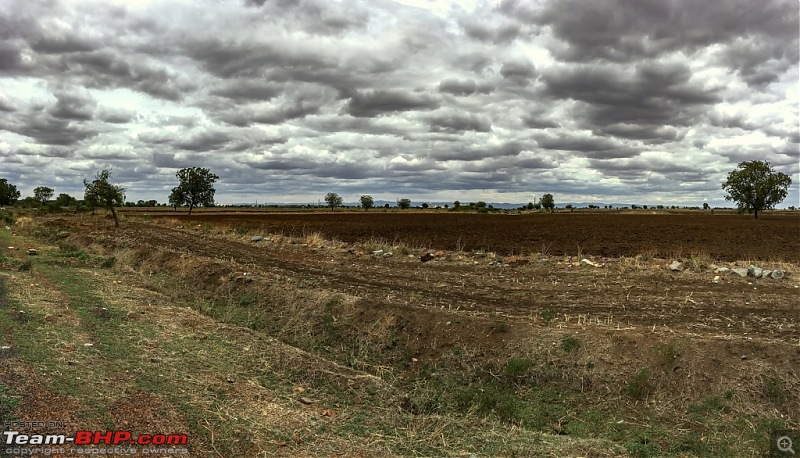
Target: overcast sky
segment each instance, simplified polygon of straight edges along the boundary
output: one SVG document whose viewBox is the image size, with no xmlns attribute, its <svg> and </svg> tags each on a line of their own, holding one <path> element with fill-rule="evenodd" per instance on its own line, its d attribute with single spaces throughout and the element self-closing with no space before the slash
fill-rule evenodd
<svg viewBox="0 0 800 458">
<path fill-rule="evenodd" d="M 0 0 L 0 175 L 18 186 L 25 197 L 39 184 L 82 197 L 82 180 L 105 168 L 113 169 L 113 180 L 128 187 L 128 200 L 166 200 L 179 168 L 202 165 L 218 175 L 217 202 L 314 202 L 331 190 L 354 202 L 363 193 L 385 200 L 526 202 L 548 191 L 560 202 L 581 201 L 683 204 L 725 204 L 721 181 L 742 160 L 767 160 L 795 181 L 783 206 L 798 204 L 800 161 L 798 39 L 800 23 L 797 0 L 587 0 L 503 1 L 376 0 L 354 1 L 306 0 L 112 1 Z"/>
</svg>

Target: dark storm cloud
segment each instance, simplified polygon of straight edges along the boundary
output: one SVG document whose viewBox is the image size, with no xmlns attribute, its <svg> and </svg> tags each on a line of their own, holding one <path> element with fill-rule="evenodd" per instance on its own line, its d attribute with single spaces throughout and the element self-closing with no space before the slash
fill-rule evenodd
<svg viewBox="0 0 800 458">
<path fill-rule="evenodd" d="M 540 115 L 525 115 L 522 120 L 524 125 L 530 128 L 539 129 L 556 128 L 561 126 L 558 122 L 544 117 Z"/>
<path fill-rule="evenodd" d="M 764 41 L 782 40 L 787 43 L 797 43 L 798 3 L 793 1 L 767 0 L 756 2 L 748 0 L 714 0 L 710 1 L 682 0 L 667 2 L 660 0 L 600 0 L 587 3 L 579 0 L 548 1 L 542 10 L 534 13 L 528 9 L 525 2 L 507 2 L 502 12 L 530 17 L 541 25 L 550 27 L 555 37 L 568 45 L 557 53 L 558 57 L 573 61 L 606 60 L 616 62 L 630 62 L 638 59 L 655 57 L 670 52 L 682 50 L 692 52 L 703 47 L 719 43 L 725 44 L 744 36 Z"/>
<path fill-rule="evenodd" d="M 439 91 L 443 93 L 449 93 L 454 95 L 463 96 L 470 95 L 476 92 L 477 86 L 475 80 L 469 79 L 461 80 L 453 78 L 455 79 L 450 79 L 442 80 L 439 84 Z"/>
<path fill-rule="evenodd" d="M 50 109 L 50 113 L 54 118 L 73 120 L 92 120 L 96 105 L 96 101 L 91 98 L 88 94 L 70 90 L 58 89 L 53 93 L 57 100 L 56 104 Z"/>
<path fill-rule="evenodd" d="M 491 129 L 491 120 L 484 116 L 471 113 L 463 113 L 452 110 L 446 110 L 444 111 L 435 113 L 428 118 L 428 123 L 432 132 L 441 132 L 458 133 L 466 131 L 489 132 Z"/>
<path fill-rule="evenodd" d="M 260 101 L 267 101 L 272 99 L 281 93 L 282 89 L 280 86 L 270 83 L 264 80 L 234 80 L 223 83 L 218 87 L 210 91 L 210 94 L 230 99 L 241 102 Z"/>
<path fill-rule="evenodd" d="M 505 22 L 499 25 L 488 24 L 477 17 L 471 17 L 460 20 L 460 24 L 466 35 L 471 38 L 479 41 L 497 44 L 507 44 L 513 41 L 521 35 L 521 28 L 520 24 L 513 22 Z"/>
<path fill-rule="evenodd" d="M 597 137 L 581 135 L 562 134 L 544 134 L 536 137 L 537 143 L 540 148 L 549 150 L 572 151 L 580 153 L 582 156 L 596 158 L 627 158 L 635 156 L 639 154 L 641 150 L 637 148 L 622 144 L 608 138 Z"/>
<path fill-rule="evenodd" d="M 231 135 L 223 131 L 211 130 L 204 130 L 193 132 L 187 137 L 176 141 L 172 143 L 176 148 L 186 150 L 202 152 L 206 152 L 220 149 L 230 142 L 232 139 Z"/>
<path fill-rule="evenodd" d="M 375 117 L 390 113 L 416 110 L 425 111 L 434 109 L 440 107 L 440 102 L 433 97 L 426 94 L 420 94 L 395 90 L 376 90 L 357 93 L 351 97 L 346 107 L 346 112 L 355 117 Z"/>
<path fill-rule="evenodd" d="M 500 69 L 500 73 L 502 77 L 515 83 L 521 85 L 527 85 L 536 74 L 535 67 L 530 61 L 523 59 L 517 59 L 503 63 Z"/>
<path fill-rule="evenodd" d="M 102 121 L 113 124 L 124 124 L 136 120 L 136 112 L 132 110 L 121 109 L 117 108 L 102 107 L 98 109 L 97 118 Z"/>
<path fill-rule="evenodd" d="M 719 101 L 718 88 L 706 88 L 690 81 L 691 73 L 685 64 L 656 64 L 639 64 L 633 73 L 606 66 L 574 65 L 553 69 L 544 74 L 545 93 L 554 98 L 576 100 L 587 104 L 584 117 L 590 126 L 606 126 L 618 124 L 686 126 L 696 122 L 709 106 Z"/>
</svg>

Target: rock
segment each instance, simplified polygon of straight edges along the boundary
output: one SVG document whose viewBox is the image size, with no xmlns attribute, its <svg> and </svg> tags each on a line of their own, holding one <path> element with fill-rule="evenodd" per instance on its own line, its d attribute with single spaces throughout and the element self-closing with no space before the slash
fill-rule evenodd
<svg viewBox="0 0 800 458">
<path fill-rule="evenodd" d="M 151 357 L 149 362 L 158 363 L 162 361 L 161 358 L 157 357 Z"/>
<path fill-rule="evenodd" d="M 231 384 L 235 383 L 235 380 L 231 377 L 227 377 L 226 381 Z"/>
<path fill-rule="evenodd" d="M 673 261 L 669 266 L 670 271 L 678 272 L 684 270 L 683 264 L 680 262 L 676 260 L 677 261 Z"/>
<path fill-rule="evenodd" d="M 527 264 L 529 263 L 529 260 L 519 256 L 512 256 L 507 259 L 507 262 L 509 265 L 516 266 Z"/>
<path fill-rule="evenodd" d="M 712 283 L 716 283 L 715 284 L 719 283 L 720 279 L 720 276 L 716 275 L 712 281 Z"/>
<path fill-rule="evenodd" d="M 762 269 L 752 264 L 747 267 L 748 274 L 756 278 L 761 278 L 763 274 L 763 269 Z"/>
<path fill-rule="evenodd" d="M 27 254 L 30 255 L 36 255 L 38 254 L 38 250 L 34 248 L 31 248 L 27 249 Z"/>
<path fill-rule="evenodd" d="M 741 277 L 747 277 L 748 273 L 748 270 L 744 268 L 739 268 L 735 269 L 732 269 L 729 271 L 740 276 Z"/>
<path fill-rule="evenodd" d="M 742 355 L 741 358 L 742 360 L 746 360 L 747 358 L 747 356 L 746 355 Z"/>
<path fill-rule="evenodd" d="M 434 259 L 434 255 L 430 253 L 426 253 L 420 257 L 420 261 L 424 263 Z"/>
<path fill-rule="evenodd" d="M 598 265 L 597 264 L 588 259 L 585 258 L 580 261 L 580 265 L 590 266 L 594 267 Z"/>
<path fill-rule="evenodd" d="M 372 252 L 373 255 L 378 256 L 382 256 L 384 254 L 384 250 L 376 250 Z"/>
<path fill-rule="evenodd" d="M 263 237 L 261 236 L 254 236 L 250 238 L 250 242 L 259 242 L 263 240 Z"/>
<path fill-rule="evenodd" d="M 434 254 L 435 257 L 440 258 L 445 256 L 445 255 L 444 251 L 440 250 Z"/>
<path fill-rule="evenodd" d="M 390 257 L 394 254 L 391 252 L 387 252 L 383 254 L 383 257 L 386 258 Z"/>
<path fill-rule="evenodd" d="M 771 276 L 772 270 L 764 269 L 766 270 L 763 270 L 762 278 L 767 278 Z"/>
<path fill-rule="evenodd" d="M 731 272 L 731 269 L 726 267 L 720 267 L 715 270 L 715 273 L 726 273 Z"/>
<path fill-rule="evenodd" d="M 771 276 L 772 279 L 783 279 L 785 275 L 783 271 L 779 269 L 775 269 L 777 270 L 772 271 L 770 276 Z"/>
<path fill-rule="evenodd" d="M 9 346 L 0 346 L 0 351 L 8 351 L 12 348 Z"/>
<path fill-rule="evenodd" d="M 307 397 L 300 397 L 299 400 L 302 403 L 308 405 L 313 404 L 315 401 Z"/>
<path fill-rule="evenodd" d="M 93 346 L 93 344 L 91 343 L 85 343 L 82 345 L 86 348 L 92 348 Z"/>
</svg>

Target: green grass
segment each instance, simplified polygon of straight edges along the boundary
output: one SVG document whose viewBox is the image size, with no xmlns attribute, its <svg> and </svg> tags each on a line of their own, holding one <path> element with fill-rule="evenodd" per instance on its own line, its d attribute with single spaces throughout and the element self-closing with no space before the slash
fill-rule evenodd
<svg viewBox="0 0 800 458">
<path fill-rule="evenodd" d="M 567 352 L 575 352 L 579 350 L 582 345 L 579 339 L 575 337 L 568 335 L 563 335 L 561 341 L 560 345 L 563 350 Z"/>
</svg>

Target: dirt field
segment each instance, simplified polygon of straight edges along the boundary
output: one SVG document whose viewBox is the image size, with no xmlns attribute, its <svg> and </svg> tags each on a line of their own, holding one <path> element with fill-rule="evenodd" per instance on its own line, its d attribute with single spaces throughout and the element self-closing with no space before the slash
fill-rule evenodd
<svg viewBox="0 0 800 458">
<path fill-rule="evenodd" d="M 776 432 L 800 428 L 800 275 L 796 216 L 769 216 L 756 222 L 739 216 L 558 214 L 522 216 L 375 212 L 352 214 L 195 215 L 191 218 L 128 216 L 116 230 L 107 219 L 85 215 L 19 223 L 17 235 L 5 234 L 5 244 L 39 247 L 38 258 L 0 247 L 0 280 L 7 278 L 9 306 L 0 315 L 0 326 L 13 353 L 0 358 L 0 411 L 31 417 L 27 409 L 87 427 L 130 424 L 148 433 L 155 410 L 163 413 L 159 428 L 190 434 L 192 456 L 661 456 L 764 456 Z M 716 267 L 740 267 L 747 258 L 787 274 L 781 281 L 716 273 Z M 83 388 L 68 377 L 90 368 L 90 378 L 126 388 L 120 393 Z M 41 341 L 62 356 L 42 364 Z M 34 400 L 48 398 L 76 408 L 55 410 Z M 25 329 L 15 330 L 20 308 L 28 311 Z M 88 354 L 79 348 L 83 341 L 103 342 Z M 666 266 L 679 260 L 686 269 L 673 273 Z M 64 302 L 75 312 L 59 311 Z M 584 256 L 597 265 L 581 265 Z M 755 244 L 748 231 L 760 233 Z"/>
<path fill-rule="evenodd" d="M 800 214 L 764 214 L 758 221 L 748 215 L 719 214 L 713 215 L 708 212 L 639 214 L 593 213 L 572 213 L 513 215 L 440 212 L 422 213 L 385 212 L 374 210 L 369 212 L 260 213 L 200 213 L 190 216 L 181 214 L 164 217 L 222 225 L 246 227 L 297 236 L 305 233 L 320 232 L 326 237 L 353 243 L 374 237 L 391 242 L 403 242 L 409 245 L 440 249 L 483 250 L 505 254 L 547 253 L 551 255 L 578 254 L 578 249 L 587 254 L 610 257 L 633 256 L 648 252 L 655 256 L 687 256 L 693 253 L 704 253 L 723 260 L 776 259 L 800 262 Z"/>
</svg>

